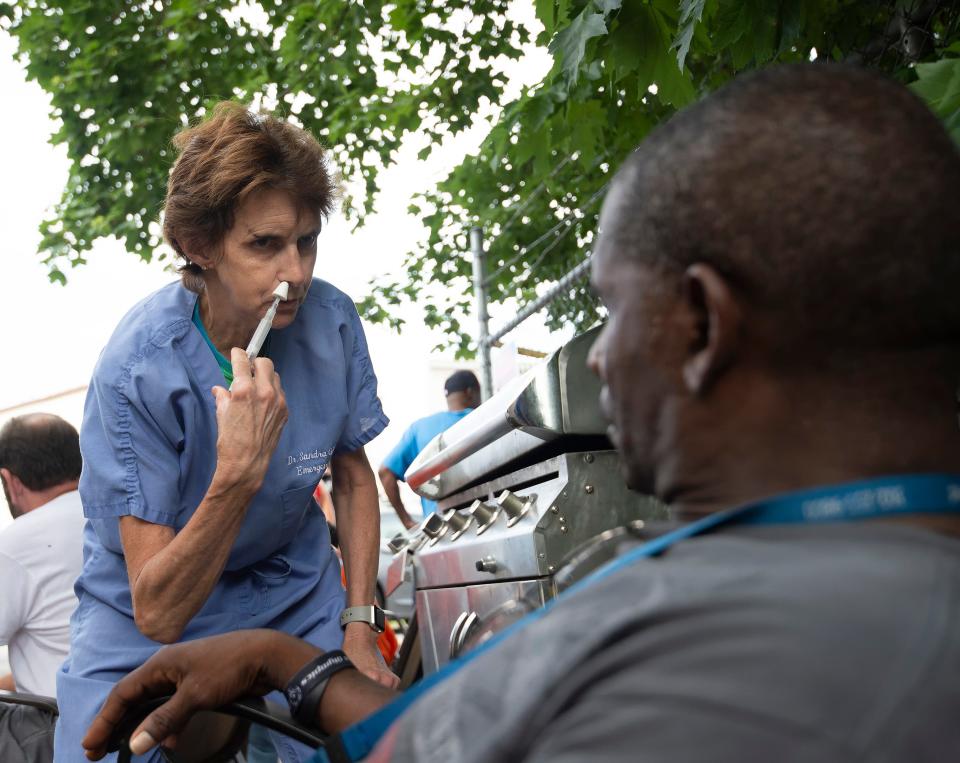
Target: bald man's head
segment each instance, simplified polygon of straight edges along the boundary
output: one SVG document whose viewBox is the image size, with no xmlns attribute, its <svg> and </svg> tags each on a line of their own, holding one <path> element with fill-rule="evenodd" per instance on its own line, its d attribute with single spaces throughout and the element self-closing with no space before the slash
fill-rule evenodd
<svg viewBox="0 0 960 763">
<path fill-rule="evenodd" d="M 9 470 L 31 491 L 41 491 L 79 479 L 82 463 L 77 430 L 71 424 L 52 414 L 36 413 L 16 417 L 8 421 L 0 430 L 0 467 Z"/>
<path fill-rule="evenodd" d="M 740 467 L 762 471 L 770 491 L 799 483 L 797 473 L 775 476 L 786 448 L 795 448 L 798 460 L 785 468 L 809 468 L 820 456 L 833 469 L 841 440 L 864 457 L 863 470 L 887 468 L 877 449 L 867 449 L 884 421 L 938 445 L 955 440 L 955 393 L 960 355 L 960 216 L 957 209 L 960 155 L 938 119 L 905 87 L 869 71 L 838 65 L 808 64 L 777 67 L 742 77 L 655 129 L 618 172 L 605 201 L 592 264 L 592 281 L 608 309 L 608 324 L 591 352 L 591 365 L 604 381 L 601 404 L 611 421 L 610 436 L 620 451 L 628 483 L 672 501 L 693 486 L 730 481 Z M 903 464 L 903 441 L 890 437 Z"/>
<path fill-rule="evenodd" d="M 738 296 L 771 316 L 786 355 L 802 361 L 805 347 L 816 347 L 816 355 L 834 349 L 945 345 L 960 342 L 960 215 L 956 198 L 960 184 L 960 153 L 931 111 L 904 87 L 867 70 L 831 64 L 781 66 L 743 77 L 668 121 L 645 141 L 619 172 L 608 199 L 607 219 L 615 228 L 603 231 L 604 245 L 620 256 L 679 275 L 694 262 L 710 264 L 736 289 Z"/>
</svg>

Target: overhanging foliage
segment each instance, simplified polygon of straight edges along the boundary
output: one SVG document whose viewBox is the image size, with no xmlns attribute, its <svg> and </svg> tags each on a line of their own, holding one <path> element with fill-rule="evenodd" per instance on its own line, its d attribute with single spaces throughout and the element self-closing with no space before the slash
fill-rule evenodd
<svg viewBox="0 0 960 763">
<path fill-rule="evenodd" d="M 256 24 L 237 12 L 235 0 L 160 0 L 134 3 L 103 0 L 23 0 L 15 6 L 0 2 L 0 15 L 17 42 L 29 76 L 53 96 L 53 116 L 63 122 L 52 142 L 66 144 L 72 168 L 60 202 L 42 228 L 41 252 L 54 280 L 66 281 L 65 267 L 80 265 L 96 238 L 115 234 L 140 258 L 163 256 L 156 225 L 171 155 L 168 141 L 175 130 L 219 100 L 269 93 L 300 123 L 330 144 L 345 175 L 366 184 L 362 199 L 348 201 L 346 211 L 361 223 L 375 203 L 377 169 L 391 162 L 405 134 L 422 130 L 433 144 L 469 126 L 479 110 L 492 105 L 499 118 L 476 156 L 468 156 L 447 179 L 412 205 L 429 230 L 424 246 L 406 256 L 403 273 L 385 276 L 359 304 L 367 318 L 399 324 L 394 307 L 408 300 L 422 303 L 425 318 L 465 354 L 471 345 L 461 319 L 471 311 L 467 227 L 482 224 L 490 246 L 492 300 L 532 300 L 540 283 L 558 278 L 581 260 L 591 243 L 602 193 L 612 171 L 655 124 L 741 71 L 775 62 L 823 58 L 858 61 L 911 83 L 960 137 L 960 11 L 956 2 L 813 0 L 535 0 L 536 15 L 544 28 L 537 40 L 553 53 L 554 66 L 543 82 L 508 104 L 499 64 L 518 59 L 532 32 L 513 20 L 507 0 L 265 1 L 252 4 Z M 582 285 L 548 309 L 549 323 L 587 325 L 597 318 L 597 306 Z"/>
</svg>

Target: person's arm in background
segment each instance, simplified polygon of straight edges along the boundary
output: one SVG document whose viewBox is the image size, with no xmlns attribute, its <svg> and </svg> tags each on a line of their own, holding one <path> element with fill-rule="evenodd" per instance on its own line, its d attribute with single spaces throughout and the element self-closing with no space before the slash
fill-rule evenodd
<svg viewBox="0 0 960 763">
<path fill-rule="evenodd" d="M 374 605 L 380 543 L 380 522 L 379 503 L 375 477 L 362 447 L 355 450 L 334 453 L 331 465 L 333 480 L 333 499 L 338 534 L 346 581 L 346 607 Z M 378 634 L 365 623 L 355 622 L 347 624 L 344 633 L 344 650 L 358 669 L 377 682 L 392 688 L 398 685 L 399 679 L 386 666 L 376 644 Z"/>
<path fill-rule="evenodd" d="M 403 504 L 399 487 L 399 482 L 398 478 L 391 469 L 384 465 L 377 471 L 384 489 L 385 494 L 405 528 L 409 529 L 417 524 L 407 511 Z"/>
<path fill-rule="evenodd" d="M 414 426 L 409 426 L 397 444 L 384 459 L 378 473 L 386 495 L 401 521 L 407 529 L 413 527 L 416 523 L 407 511 L 402 501 L 399 487 L 399 483 L 406 471 L 416 458 L 419 452 L 417 447 Z"/>
<path fill-rule="evenodd" d="M 90 759 L 98 760 L 105 755 L 108 739 L 127 712 L 149 698 L 173 693 L 172 699 L 149 714 L 131 736 L 131 748 L 138 756 L 177 734 L 195 712 L 217 708 L 241 697 L 264 694 L 284 688 L 298 671 L 323 651 L 311 644 L 281 632 L 268 630 L 247 630 L 196 640 L 167 647 L 154 654 L 144 665 L 130 673 L 117 683 L 90 727 L 82 743 Z M 357 671 L 348 669 L 337 673 L 330 679 L 318 708 L 315 725 L 330 734 L 338 733 L 391 701 L 399 694 Z"/>
<path fill-rule="evenodd" d="M 0 675 L 0 690 L 8 691 L 12 692 L 16 691 L 16 686 L 12 674 L 8 673 Z"/>
</svg>

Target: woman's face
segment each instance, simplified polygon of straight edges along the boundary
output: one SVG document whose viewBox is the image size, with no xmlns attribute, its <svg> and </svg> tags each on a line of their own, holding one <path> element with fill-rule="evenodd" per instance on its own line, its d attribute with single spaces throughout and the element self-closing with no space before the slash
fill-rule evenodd
<svg viewBox="0 0 960 763">
<path fill-rule="evenodd" d="M 289 300 L 280 303 L 273 325 L 277 329 L 286 327 L 292 323 L 310 285 L 317 255 L 317 236 L 321 227 L 317 213 L 300 208 L 286 191 L 263 189 L 252 193 L 236 210 L 234 225 L 223 238 L 220 261 L 210 263 L 205 278 L 208 301 L 207 310 L 213 328 L 222 336 L 229 336 L 235 346 L 244 346 L 256 325 L 264 316 L 273 300 L 273 292 L 281 281 L 289 282 Z M 240 336 L 231 336 L 236 331 Z"/>
</svg>

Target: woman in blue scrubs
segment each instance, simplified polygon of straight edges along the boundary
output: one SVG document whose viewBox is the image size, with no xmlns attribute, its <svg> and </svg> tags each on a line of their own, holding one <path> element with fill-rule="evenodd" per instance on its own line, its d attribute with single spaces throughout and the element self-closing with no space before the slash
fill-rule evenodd
<svg viewBox="0 0 960 763">
<path fill-rule="evenodd" d="M 253 114 L 235 104 L 221 104 L 210 119 L 176 137 L 180 155 L 170 176 L 164 214 L 164 237 L 182 259 L 181 280 L 149 296 L 124 316 L 98 361 L 87 395 L 81 438 L 84 467 L 79 487 L 86 517 L 83 572 L 76 585 L 79 604 L 72 621 L 71 652 L 58 677 L 59 720 L 56 737 L 57 763 L 85 760 L 79 740 L 114 683 L 165 644 L 245 628 L 267 627 L 299 636 L 327 649 L 342 647 L 363 672 L 389 686 L 396 682 L 376 650 L 376 633 L 364 622 L 339 623 L 343 608 L 373 604 L 379 544 L 379 511 L 375 478 L 362 448 L 386 426 L 361 324 L 352 300 L 327 282 L 313 278 L 320 225 L 333 206 L 336 189 L 322 149 L 310 134 L 280 120 Z M 349 589 L 344 592 L 323 514 L 313 505 L 312 493 L 328 464 L 332 464 L 340 541 Z M 290 298 L 281 304 L 262 355 L 251 363 L 243 350 L 273 299 L 273 291 L 286 280 Z M 283 761 L 301 760 L 305 750 L 279 736 L 274 740 Z"/>
</svg>

